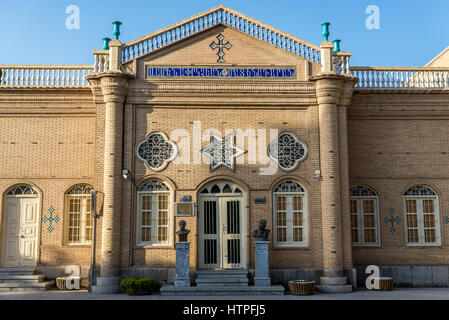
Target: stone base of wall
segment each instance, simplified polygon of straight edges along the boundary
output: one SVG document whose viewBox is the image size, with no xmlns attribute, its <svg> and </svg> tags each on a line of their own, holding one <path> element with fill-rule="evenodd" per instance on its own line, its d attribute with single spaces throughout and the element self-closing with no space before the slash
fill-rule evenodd
<svg viewBox="0 0 449 320">
<path fill-rule="evenodd" d="M 449 287 L 449 266 L 379 266 L 380 270 L 380 276 L 389 277 L 394 277 L 395 287 Z M 356 266 L 357 274 L 357 284 L 361 287 L 365 287 L 366 278 L 370 275 L 365 273 L 367 266 Z"/>
<path fill-rule="evenodd" d="M 449 287 L 449 265 L 447 266 L 379 266 L 380 270 L 380 276 L 390 277 L 394 278 L 396 287 Z M 321 277 L 324 271 L 316 269 L 298 269 L 290 268 L 288 269 L 270 269 L 270 276 L 273 285 L 282 284 L 288 292 L 288 281 L 293 280 L 314 280 L 318 285 Z M 121 276 L 123 278 L 132 276 L 151 277 L 161 284 L 173 284 L 176 273 L 176 268 L 161 268 L 131 267 L 133 268 L 121 269 Z M 348 284 L 352 284 L 354 289 L 358 286 L 364 288 L 366 279 L 369 275 L 365 273 L 366 266 L 357 266 L 352 270 L 345 270 L 344 274 L 347 278 Z M 40 265 L 36 267 L 38 272 L 46 275 L 47 279 L 53 279 L 66 274 L 66 265 L 62 266 L 46 266 Z M 80 265 L 81 275 L 81 287 L 88 287 L 90 265 Z M 254 282 L 254 269 L 249 268 L 249 282 L 251 286 Z M 196 276 L 196 269 L 190 271 L 191 285 L 195 284 Z M 93 277 L 95 286 L 95 279 L 99 274 L 99 270 L 95 269 Z"/>
<path fill-rule="evenodd" d="M 307 269 L 270 269 L 270 274 L 272 285 L 283 285 L 288 291 L 288 281 L 301 279 L 306 280 L 315 280 L 318 284 L 320 278 L 323 274 L 323 270 Z M 162 283 L 173 284 L 176 273 L 176 268 L 157 268 L 135 267 L 134 268 L 122 269 L 121 273 L 121 277 L 142 276 L 154 278 L 157 282 Z M 255 270 L 250 268 L 249 270 L 249 284 L 254 285 L 254 278 Z M 196 278 L 196 270 L 191 268 L 190 273 L 191 284 L 194 285 Z M 351 280 L 348 279 L 349 284 Z"/>
</svg>

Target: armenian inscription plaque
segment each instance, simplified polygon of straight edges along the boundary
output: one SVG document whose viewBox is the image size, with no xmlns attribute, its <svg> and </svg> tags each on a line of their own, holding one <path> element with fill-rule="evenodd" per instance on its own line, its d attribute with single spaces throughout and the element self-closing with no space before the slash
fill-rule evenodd
<svg viewBox="0 0 449 320">
<path fill-rule="evenodd" d="M 148 79 L 234 79 L 277 80 L 296 80 L 296 67 L 292 66 L 273 67 L 269 66 L 165 66 L 145 65 L 145 78 Z"/>
</svg>

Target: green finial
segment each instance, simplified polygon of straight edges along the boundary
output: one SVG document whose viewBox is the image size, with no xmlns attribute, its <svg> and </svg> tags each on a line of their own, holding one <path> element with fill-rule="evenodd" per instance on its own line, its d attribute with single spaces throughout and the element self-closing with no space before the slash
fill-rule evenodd
<svg viewBox="0 0 449 320">
<path fill-rule="evenodd" d="M 329 29 L 330 23 L 328 22 L 324 22 L 326 23 L 322 23 L 321 25 L 323 29 L 322 34 L 323 38 L 325 41 L 329 41 L 329 34 L 330 36 Z"/>
<path fill-rule="evenodd" d="M 104 43 L 103 50 L 109 50 L 109 42 L 112 40 L 109 38 L 104 38 L 102 39 Z"/>
<path fill-rule="evenodd" d="M 334 47 L 333 52 L 340 52 L 340 44 L 341 40 L 338 39 L 333 41 Z"/>
<path fill-rule="evenodd" d="M 120 35 L 120 25 L 121 25 L 123 24 L 119 21 L 114 21 L 112 24 L 114 25 L 114 29 L 113 33 L 116 39 L 118 40 Z"/>
</svg>

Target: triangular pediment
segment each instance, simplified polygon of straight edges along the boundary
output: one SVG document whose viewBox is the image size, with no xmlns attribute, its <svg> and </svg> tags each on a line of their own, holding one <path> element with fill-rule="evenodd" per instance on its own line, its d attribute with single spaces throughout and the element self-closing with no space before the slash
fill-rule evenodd
<svg viewBox="0 0 449 320">
<path fill-rule="evenodd" d="M 425 65 L 427 67 L 448 67 L 449 65 L 449 47 L 448 47 L 441 52 L 438 55 Z"/>
<path fill-rule="evenodd" d="M 319 47 L 274 28 L 226 7 L 220 5 L 216 7 L 163 29 L 125 44 L 123 52 L 123 61 L 127 71 L 134 71 L 139 79 L 144 78 L 145 65 L 205 65 L 268 66 L 291 66 L 297 69 L 297 79 L 302 80 L 319 69 L 320 63 Z M 220 50 L 220 44 L 229 46 Z M 221 50 L 222 60 L 219 55 Z"/>
</svg>

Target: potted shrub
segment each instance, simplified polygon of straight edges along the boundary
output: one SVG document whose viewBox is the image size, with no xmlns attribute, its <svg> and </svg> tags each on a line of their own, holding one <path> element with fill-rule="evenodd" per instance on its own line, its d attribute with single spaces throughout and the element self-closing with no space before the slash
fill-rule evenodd
<svg viewBox="0 0 449 320">
<path fill-rule="evenodd" d="M 128 295 L 148 295 L 152 292 L 156 290 L 156 284 L 153 278 L 146 277 L 132 277 L 126 278 L 121 280 L 120 286 L 122 291 Z"/>
<path fill-rule="evenodd" d="M 311 280 L 292 280 L 288 282 L 291 293 L 297 295 L 311 295 L 314 293 L 315 287 L 315 281 Z"/>
</svg>

